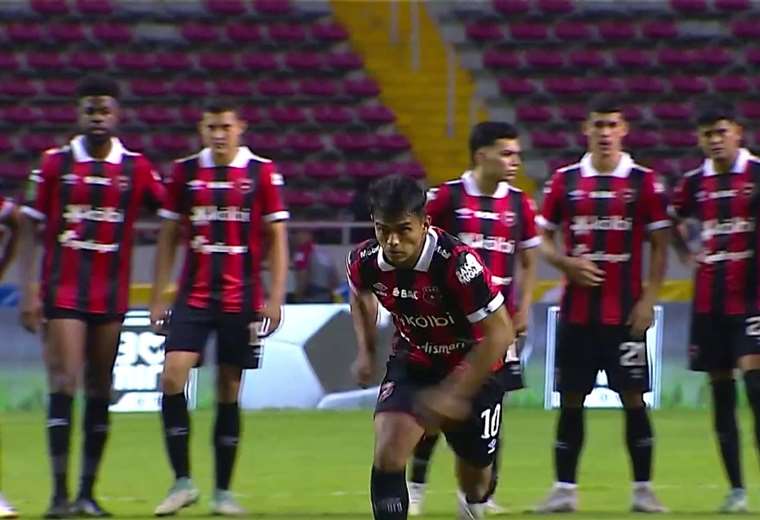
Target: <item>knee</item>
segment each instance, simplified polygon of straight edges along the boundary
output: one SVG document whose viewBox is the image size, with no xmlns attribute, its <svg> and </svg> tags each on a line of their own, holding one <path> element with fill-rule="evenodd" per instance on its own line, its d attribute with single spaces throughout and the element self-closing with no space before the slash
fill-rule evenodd
<svg viewBox="0 0 760 520">
<path fill-rule="evenodd" d="M 85 393 L 87 397 L 94 398 L 105 399 L 110 398 L 112 385 L 112 373 L 110 370 L 104 373 L 100 373 L 88 372 L 85 378 Z"/>
<path fill-rule="evenodd" d="M 48 378 L 51 393 L 61 393 L 73 396 L 76 392 L 79 382 L 79 378 L 76 373 L 68 372 L 70 371 L 53 369 L 49 371 Z"/>
<path fill-rule="evenodd" d="M 492 466 L 487 466 L 471 476 L 471 478 L 464 479 L 460 479 L 461 490 L 469 500 L 478 501 L 483 499 L 489 495 L 491 490 L 492 477 L 491 479 Z"/>
<path fill-rule="evenodd" d="M 580 393 L 571 392 L 569 393 L 561 393 L 561 408 L 570 408 L 577 409 L 582 408 L 585 399 L 585 395 Z"/>
<path fill-rule="evenodd" d="M 161 377 L 161 386 L 164 394 L 173 395 L 183 392 L 187 381 L 187 374 L 181 370 L 165 367 Z"/>
<path fill-rule="evenodd" d="M 623 392 L 621 395 L 621 399 L 625 408 L 628 409 L 635 409 L 642 408 L 646 405 L 643 400 L 643 395 L 639 392 Z"/>
<path fill-rule="evenodd" d="M 396 472 L 405 471 L 407 461 L 405 457 L 392 441 L 382 439 L 378 439 L 374 455 L 374 460 L 373 464 L 376 469 L 383 472 Z"/>
</svg>

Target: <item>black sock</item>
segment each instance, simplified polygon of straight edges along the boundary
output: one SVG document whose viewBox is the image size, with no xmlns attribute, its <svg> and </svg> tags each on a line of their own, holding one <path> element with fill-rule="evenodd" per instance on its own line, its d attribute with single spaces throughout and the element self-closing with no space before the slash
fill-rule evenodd
<svg viewBox="0 0 760 520">
<path fill-rule="evenodd" d="M 408 512 L 408 492 L 403 471 L 395 472 L 383 472 L 373 467 L 371 475 L 371 498 L 374 517 L 375 520 L 406 520 Z"/>
<path fill-rule="evenodd" d="M 555 446 L 555 466 L 557 482 L 575 483 L 579 456 L 582 448 L 584 436 L 583 408 L 571 408 L 561 408 L 557 426 L 557 436 Z"/>
<path fill-rule="evenodd" d="M 501 438 L 497 446 L 494 461 L 492 465 L 491 477 L 488 490 L 486 494 L 486 501 L 492 498 L 495 493 L 498 483 L 500 464 Z"/>
<path fill-rule="evenodd" d="M 741 469 L 739 436 L 736 415 L 737 395 L 734 379 L 720 380 L 712 382 L 713 410 L 714 427 L 719 445 L 724 468 L 731 484 L 732 488 L 744 488 Z"/>
<path fill-rule="evenodd" d="M 108 409 L 110 401 L 106 399 L 88 398 L 86 401 L 84 419 L 84 438 L 82 470 L 80 484 L 79 497 L 92 498 L 93 487 L 99 465 L 103 454 L 109 431 L 109 414 Z"/>
<path fill-rule="evenodd" d="M 756 448 L 760 451 L 760 370 L 754 369 L 756 370 L 750 370 L 744 373 L 744 378 L 745 386 L 749 402 L 753 413 L 755 438 L 756 442 Z"/>
<path fill-rule="evenodd" d="M 653 445 L 653 434 L 647 411 L 645 407 L 625 409 L 625 419 L 626 441 L 633 469 L 633 477 L 635 482 L 647 482 L 651 480 L 652 459 Z"/>
<path fill-rule="evenodd" d="M 189 477 L 189 451 L 188 444 L 190 432 L 190 422 L 186 399 L 184 393 L 170 395 L 164 394 L 162 398 L 162 415 L 166 445 L 169 458 L 177 479 Z"/>
<path fill-rule="evenodd" d="M 67 476 L 69 447 L 70 441 L 70 427 L 72 411 L 72 397 L 62 393 L 50 393 L 49 398 L 47 424 L 48 444 L 54 483 L 54 499 L 68 499 Z"/>
<path fill-rule="evenodd" d="M 240 416 L 238 402 L 233 403 L 218 403 L 213 439 L 215 454 L 216 488 L 226 491 L 229 487 L 240 435 Z"/>
<path fill-rule="evenodd" d="M 426 484 L 428 470 L 433 451 L 439 438 L 438 434 L 433 435 L 427 435 L 422 438 L 415 448 L 411 466 L 411 475 L 410 482 L 421 484 Z"/>
</svg>

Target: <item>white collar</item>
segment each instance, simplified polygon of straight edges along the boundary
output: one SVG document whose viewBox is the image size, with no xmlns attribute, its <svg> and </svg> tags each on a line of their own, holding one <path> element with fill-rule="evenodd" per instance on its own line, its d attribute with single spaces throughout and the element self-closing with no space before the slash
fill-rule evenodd
<svg viewBox="0 0 760 520">
<path fill-rule="evenodd" d="M 247 146 L 240 146 L 234 158 L 227 166 L 233 168 L 244 168 L 248 166 L 248 162 L 255 156 Z M 199 154 L 199 166 L 202 168 L 212 168 L 218 165 L 214 164 L 212 151 L 208 148 L 203 148 Z"/>
<path fill-rule="evenodd" d="M 580 160 L 581 177 L 591 177 L 605 175 L 609 175 L 620 178 L 627 178 L 629 175 L 631 170 L 634 165 L 634 161 L 628 153 L 622 153 L 619 162 L 611 174 L 604 174 L 599 172 L 593 165 L 590 153 L 586 153 Z"/>
<path fill-rule="evenodd" d="M 438 234 L 429 226 L 424 246 L 419 258 L 413 269 L 416 271 L 427 272 L 429 269 L 438 241 Z M 391 271 L 396 269 L 396 267 L 387 262 L 384 257 L 382 247 L 379 247 L 377 255 L 377 259 L 378 265 L 382 271 Z"/>
<path fill-rule="evenodd" d="M 79 135 L 70 140 L 70 145 L 75 162 L 90 162 L 99 161 L 89 154 L 84 143 L 85 135 Z M 113 164 L 120 164 L 125 151 L 124 147 L 119 139 L 115 137 L 111 137 L 111 148 L 107 156 L 103 161 Z"/>
<path fill-rule="evenodd" d="M 735 161 L 731 167 L 730 173 L 742 173 L 746 170 L 747 164 L 751 157 L 751 153 L 745 148 L 740 148 Z M 713 176 L 718 174 L 714 166 L 714 161 L 709 158 L 704 161 L 703 167 L 705 176 Z"/>
<path fill-rule="evenodd" d="M 510 189 L 509 184 L 505 181 L 500 181 L 497 185 L 497 187 L 493 194 L 489 195 L 483 194 L 478 187 L 473 175 L 472 170 L 468 170 L 462 174 L 461 178 L 465 192 L 470 196 L 483 197 L 489 197 L 499 199 L 506 197 Z"/>
</svg>

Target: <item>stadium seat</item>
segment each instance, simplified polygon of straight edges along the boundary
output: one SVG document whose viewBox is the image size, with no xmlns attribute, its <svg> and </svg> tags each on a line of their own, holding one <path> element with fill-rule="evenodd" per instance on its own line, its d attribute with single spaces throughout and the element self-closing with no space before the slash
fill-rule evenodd
<svg viewBox="0 0 760 520">
<path fill-rule="evenodd" d="M 179 51 L 170 51 L 166 52 L 158 53 L 156 57 L 156 62 L 159 68 L 164 71 L 185 71 L 192 69 L 193 65 L 191 59 L 186 53 Z"/>
<path fill-rule="evenodd" d="M 380 104 L 373 104 L 360 107 L 357 112 L 358 118 L 363 122 L 371 125 L 378 124 L 389 124 L 395 121 L 395 116 L 393 112 L 385 106 Z"/>
<path fill-rule="evenodd" d="M 8 136 L 4 134 L 0 134 L 0 153 L 7 153 L 12 151 L 14 147 L 12 141 Z"/>
<path fill-rule="evenodd" d="M 179 116 L 179 120 L 183 122 L 187 127 L 192 127 L 198 124 L 202 117 L 202 111 L 199 107 L 192 105 L 184 105 L 179 108 L 178 112 Z"/>
<path fill-rule="evenodd" d="M 678 27 L 672 20 L 653 20 L 643 22 L 641 26 L 641 33 L 646 39 L 653 40 L 664 40 L 677 38 L 679 34 Z"/>
<path fill-rule="evenodd" d="M 229 52 L 205 52 L 198 55 L 198 67 L 207 71 L 214 72 L 229 72 L 235 70 L 237 66 L 235 55 Z"/>
<path fill-rule="evenodd" d="M 144 152 L 146 148 L 145 136 L 141 133 L 122 133 L 119 137 L 122 142 L 127 149 L 134 152 Z"/>
<path fill-rule="evenodd" d="M 707 10 L 707 4 L 706 0 L 670 0 L 671 7 L 676 11 L 680 12 L 687 15 L 693 15 L 702 13 Z"/>
<path fill-rule="evenodd" d="M 514 23 L 510 24 L 510 34 L 514 40 L 523 41 L 545 41 L 548 37 L 548 27 L 544 24 L 536 22 L 525 22 L 523 23 Z"/>
<path fill-rule="evenodd" d="M 690 117 L 691 111 L 689 107 L 681 103 L 673 102 L 668 102 L 666 103 L 659 103 L 654 105 L 652 109 L 653 115 L 659 119 L 667 121 L 685 121 Z"/>
<path fill-rule="evenodd" d="M 684 130 L 671 129 L 663 131 L 662 141 L 665 146 L 675 148 L 690 148 L 697 145 L 697 137 L 695 132 L 690 130 Z"/>
<path fill-rule="evenodd" d="M 52 106 L 46 105 L 42 107 L 42 118 L 47 122 L 53 124 L 67 125 L 76 123 L 78 116 L 77 109 L 71 105 L 54 105 Z"/>
<path fill-rule="evenodd" d="M 344 82 L 344 90 L 349 95 L 357 97 L 375 97 L 380 94 L 380 89 L 377 83 L 373 80 L 369 78 L 362 78 L 358 79 L 349 79 Z"/>
<path fill-rule="evenodd" d="M 321 23 L 313 25 L 311 29 L 311 35 L 314 40 L 318 42 L 329 43 L 341 42 L 348 39 L 348 31 L 341 25 L 335 22 L 331 22 L 329 23 Z"/>
<path fill-rule="evenodd" d="M 243 69 L 252 72 L 265 72 L 278 70 L 280 67 L 275 54 L 258 52 L 251 52 L 242 55 L 240 61 Z"/>
<path fill-rule="evenodd" d="M 22 181 L 28 178 L 30 169 L 30 165 L 24 162 L 2 162 L 0 168 L 0 176 L 10 181 Z"/>
<path fill-rule="evenodd" d="M 548 69 L 553 70 L 562 68 L 564 65 L 564 54 L 555 50 L 549 50 L 537 49 L 526 51 L 524 60 L 526 65 L 536 69 Z"/>
<path fill-rule="evenodd" d="M 329 206 L 340 208 L 346 208 L 351 205 L 355 196 L 355 191 L 348 189 L 330 189 L 322 192 L 322 202 Z"/>
<path fill-rule="evenodd" d="M 512 97 L 525 96 L 532 94 L 537 90 L 533 83 L 526 79 L 518 77 L 511 76 L 509 77 L 499 79 L 499 88 L 502 94 Z"/>
<path fill-rule="evenodd" d="M 312 109 L 312 116 L 315 122 L 324 125 L 344 125 L 350 123 L 353 119 L 353 114 L 347 107 L 341 106 L 329 106 L 317 106 Z"/>
<path fill-rule="evenodd" d="M 560 40 L 572 42 L 588 40 L 592 38 L 592 30 L 588 25 L 582 22 L 569 20 L 558 22 L 554 27 L 554 35 Z"/>
<path fill-rule="evenodd" d="M 333 135 L 333 143 L 336 149 L 347 154 L 358 153 L 367 153 L 372 147 L 373 143 L 370 135 L 366 134 L 344 133 Z"/>
<path fill-rule="evenodd" d="M 56 44 L 63 44 L 80 43 L 86 41 L 86 36 L 82 25 L 75 23 L 52 23 L 46 25 L 47 30 L 50 40 Z"/>
<path fill-rule="evenodd" d="M 599 24 L 597 29 L 600 38 L 605 41 L 610 42 L 627 42 L 634 39 L 636 36 L 636 30 L 634 25 L 623 20 L 616 20 L 609 22 L 603 22 Z"/>
<path fill-rule="evenodd" d="M 564 120 L 574 122 L 579 122 L 584 121 L 587 117 L 588 108 L 584 105 L 574 105 L 560 105 L 559 109 L 560 117 Z"/>
<path fill-rule="evenodd" d="M 665 87 L 663 82 L 660 78 L 648 76 L 637 76 L 633 77 L 625 78 L 626 87 L 629 92 L 635 94 L 652 94 L 656 95 L 665 93 Z"/>
<path fill-rule="evenodd" d="M 750 19 L 737 20 L 731 24 L 731 29 L 733 36 L 741 40 L 751 41 L 760 38 L 760 26 L 756 19 Z"/>
<path fill-rule="evenodd" d="M 670 177 L 676 175 L 677 167 L 672 160 L 661 158 L 654 158 L 650 159 L 644 159 L 640 161 L 640 163 L 656 172 L 656 173 L 666 177 Z"/>
<path fill-rule="evenodd" d="M 503 34 L 501 28 L 496 23 L 477 21 L 479 22 L 472 22 L 466 26 L 466 33 L 468 38 L 476 42 L 489 42 L 498 41 L 503 39 Z"/>
<path fill-rule="evenodd" d="M 733 12 L 748 10 L 751 6 L 750 0 L 715 0 L 715 5 L 716 9 L 724 11 Z"/>
<path fill-rule="evenodd" d="M 137 97 L 149 97 L 147 98 L 166 96 L 169 92 L 169 88 L 165 81 L 159 79 L 149 78 L 140 78 L 138 79 L 131 80 L 129 84 L 131 93 Z"/>
<path fill-rule="evenodd" d="M 69 57 L 69 65 L 73 68 L 82 71 L 105 71 L 108 67 L 108 62 L 103 53 L 92 51 L 74 51 Z"/>
<path fill-rule="evenodd" d="M 284 176 L 286 184 L 287 184 L 300 177 L 303 176 L 304 165 L 300 162 L 278 161 L 276 164 L 277 172 Z M 309 164 L 310 162 L 305 163 Z"/>
<path fill-rule="evenodd" d="M 627 120 L 632 122 L 641 120 L 643 118 L 643 114 L 642 110 L 638 107 L 634 105 L 628 105 L 623 108 L 623 112 L 624 116 Z"/>
<path fill-rule="evenodd" d="M 531 8 L 530 2 L 527 0 L 493 0 L 493 6 L 494 10 L 507 17 L 511 17 L 517 15 L 522 15 L 530 12 Z"/>
<path fill-rule="evenodd" d="M 689 155 L 681 158 L 678 162 L 678 167 L 681 173 L 685 173 L 689 171 L 694 170 L 702 164 L 702 160 L 697 156 L 689 154 Z"/>
<path fill-rule="evenodd" d="M 36 95 L 38 91 L 37 86 L 31 80 L 20 77 L 14 77 L 0 83 L 0 92 L 5 95 L 13 97 L 30 97 Z"/>
<path fill-rule="evenodd" d="M 325 61 L 328 68 L 337 71 L 348 71 L 362 68 L 364 64 L 360 56 L 353 52 L 347 51 L 349 52 L 333 52 L 325 55 Z"/>
<path fill-rule="evenodd" d="M 18 59 L 14 53 L 5 51 L 0 51 L 0 71 L 7 72 L 12 72 L 18 70 L 19 67 L 19 63 Z"/>
<path fill-rule="evenodd" d="M 258 133 L 247 133 L 247 144 L 254 152 L 254 153 L 263 155 L 267 157 L 271 157 L 275 154 L 280 154 L 284 146 L 284 138 L 281 134 Z"/>
<path fill-rule="evenodd" d="M 520 61 L 518 56 L 515 52 L 496 48 L 490 48 L 485 51 L 483 55 L 483 64 L 487 67 L 494 69 L 507 69 L 512 70 L 518 68 L 520 65 Z"/>
<path fill-rule="evenodd" d="M 198 98 L 208 96 L 209 90 L 205 81 L 201 78 L 182 78 L 184 79 L 179 79 L 174 82 L 172 87 L 172 91 L 174 95 L 182 97 L 194 97 Z"/>
<path fill-rule="evenodd" d="M 553 77 L 544 80 L 544 89 L 551 94 L 558 96 L 572 96 L 582 94 L 584 91 L 584 85 L 580 80 L 574 77 Z"/>
<path fill-rule="evenodd" d="M 192 44 L 206 44 L 215 43 L 218 39 L 219 36 L 215 27 L 207 24 L 196 22 L 189 22 L 183 25 L 180 32 L 183 38 Z"/>
<path fill-rule="evenodd" d="M 574 3 L 570 0 L 538 0 L 537 5 L 538 9 L 545 14 L 550 16 L 557 15 L 566 15 L 572 13 L 574 10 Z"/>
<path fill-rule="evenodd" d="M 340 90 L 338 85 L 335 81 L 315 78 L 306 78 L 298 82 L 298 90 L 301 95 L 305 96 L 321 98 L 331 98 L 336 96 Z"/>
<path fill-rule="evenodd" d="M 650 54 L 642 50 L 634 48 L 622 48 L 614 51 L 613 56 L 616 64 L 623 69 L 637 69 L 648 68 L 652 66 L 652 59 Z"/>
<path fill-rule="evenodd" d="M 749 81 L 745 76 L 731 75 L 725 76 L 717 76 L 713 78 L 713 87 L 716 92 L 725 93 L 749 93 L 751 86 Z"/>
<path fill-rule="evenodd" d="M 114 11 L 114 7 L 109 0 L 76 0 L 75 4 L 78 12 L 83 15 L 88 16 L 105 16 L 112 15 Z"/>
<path fill-rule="evenodd" d="M 553 132 L 536 131 L 531 133 L 531 142 L 535 148 L 544 149 L 557 149 L 566 148 L 568 145 L 568 139 L 564 134 Z"/>
<path fill-rule="evenodd" d="M 760 120 L 760 101 L 745 101 L 739 104 L 739 112 L 742 117 L 755 120 Z"/>
<path fill-rule="evenodd" d="M 345 163 L 345 171 L 348 176 L 366 179 L 372 179 L 377 178 L 394 173 L 398 173 L 395 169 L 395 164 L 390 164 L 386 162 L 358 161 L 350 161 Z"/>
<path fill-rule="evenodd" d="M 217 95 L 233 97 L 249 97 L 253 95 L 254 89 L 248 80 L 244 78 L 224 78 L 214 81 L 214 89 Z"/>
<path fill-rule="evenodd" d="M 300 24 L 289 22 L 279 22 L 268 26 L 267 31 L 269 37 L 275 44 L 286 45 L 290 45 L 303 43 L 306 39 L 307 35 L 306 31 L 302 25 Z"/>
<path fill-rule="evenodd" d="M 519 105 L 515 111 L 516 117 L 518 121 L 530 123 L 544 123 L 552 120 L 552 113 L 550 109 L 543 105 Z"/>
<path fill-rule="evenodd" d="M 753 137 L 754 137 L 753 142 L 755 147 L 759 147 L 760 145 L 760 130 L 756 130 L 758 131 L 755 131 Z"/>
<path fill-rule="evenodd" d="M 745 51 L 745 57 L 747 61 L 750 65 L 756 66 L 760 66 L 760 48 L 750 48 Z"/>
<path fill-rule="evenodd" d="M 676 94 L 680 94 L 689 95 L 705 93 L 709 90 L 709 83 L 704 78 L 695 76 L 674 76 L 669 79 L 672 91 Z"/>
<path fill-rule="evenodd" d="M 622 92 L 624 88 L 622 81 L 618 78 L 613 78 L 606 76 L 593 76 L 582 79 L 581 82 L 584 91 L 597 93 L 616 94 Z"/>
<path fill-rule="evenodd" d="M 659 138 L 655 132 L 647 130 L 642 130 L 632 129 L 627 135 L 624 140 L 626 145 L 634 149 L 645 149 L 657 147 L 659 143 Z"/>
<path fill-rule="evenodd" d="M 305 123 L 307 119 L 305 112 L 301 107 L 291 105 L 289 106 L 276 106 L 269 109 L 269 118 L 278 125 L 288 126 L 291 125 L 299 125 Z"/>
<path fill-rule="evenodd" d="M 723 67 L 734 62 L 735 58 L 733 52 L 721 47 L 717 48 L 713 47 L 714 48 L 705 48 L 699 49 L 696 53 L 696 60 L 699 65 L 705 68 L 712 69 Z"/>
<path fill-rule="evenodd" d="M 421 164 L 414 160 L 409 161 L 405 161 L 391 164 L 392 171 L 399 174 L 404 175 L 411 177 L 420 179 L 425 177 L 425 171 Z"/>
<path fill-rule="evenodd" d="M 690 66 L 696 63 L 696 58 L 693 52 L 687 50 L 674 48 L 665 48 L 660 50 L 657 56 L 658 63 L 664 67 L 668 67 L 681 68 Z"/>
<path fill-rule="evenodd" d="M 92 34 L 95 39 L 107 44 L 118 45 L 123 45 L 129 43 L 133 37 L 131 29 L 128 25 L 119 23 L 109 22 L 102 22 L 104 23 L 99 23 L 92 28 Z"/>
<path fill-rule="evenodd" d="M 240 108 L 240 115 L 250 126 L 254 126 L 259 124 L 265 120 L 265 118 L 260 107 L 247 105 Z"/>
<path fill-rule="evenodd" d="M 244 15 L 247 11 L 246 5 L 244 4 L 243 0 L 205 0 L 205 6 L 208 11 L 214 15 L 231 17 Z"/>
<path fill-rule="evenodd" d="M 43 33 L 39 24 L 33 23 L 29 23 L 11 22 L 6 25 L 5 30 L 6 35 L 9 41 L 13 45 L 21 45 L 39 43 L 43 41 Z"/>
<path fill-rule="evenodd" d="M 378 149 L 379 152 L 392 154 L 409 150 L 412 147 L 409 141 L 405 136 L 395 133 L 387 135 L 379 134 L 374 137 L 374 148 Z"/>
<path fill-rule="evenodd" d="M 292 10 L 292 6 L 289 0 L 253 0 L 252 6 L 258 14 L 269 16 L 280 16 L 289 14 Z"/>
<path fill-rule="evenodd" d="M 302 208 L 312 206 L 319 199 L 312 192 L 298 191 L 286 188 L 284 195 L 286 206 L 291 207 Z"/>
<path fill-rule="evenodd" d="M 27 67 L 30 69 L 43 70 L 55 70 L 59 71 L 65 68 L 65 64 L 62 56 L 58 52 L 49 50 L 44 52 L 40 51 L 31 51 L 25 55 Z"/>
<path fill-rule="evenodd" d="M 322 180 L 333 180 L 338 178 L 342 175 L 338 165 L 335 161 L 307 161 L 303 167 L 303 174 L 307 177 Z"/>
<path fill-rule="evenodd" d="M 75 80 L 63 78 L 51 78 L 43 81 L 43 90 L 47 95 L 57 97 L 65 97 L 70 98 L 74 96 L 77 87 L 77 83 Z M 36 93 L 35 89 L 34 93 Z"/>
<path fill-rule="evenodd" d="M 324 66 L 324 60 L 322 54 L 311 52 L 290 52 L 285 55 L 285 65 L 294 72 L 313 72 L 323 68 Z"/>
<path fill-rule="evenodd" d="M 136 115 L 139 120 L 149 125 L 165 125 L 171 123 L 175 120 L 175 116 L 170 109 L 164 106 L 156 105 L 148 105 L 146 106 L 141 106 L 136 109 Z"/>
<path fill-rule="evenodd" d="M 173 132 L 165 134 L 156 134 L 151 137 L 151 147 L 155 153 L 165 156 L 174 157 L 184 156 L 193 151 L 193 146 L 191 141 L 187 136 Z"/>
<path fill-rule="evenodd" d="M 568 56 L 571 64 L 575 67 L 582 68 L 602 68 L 606 65 L 604 56 L 600 51 L 593 49 L 581 49 L 570 52 Z"/>
<path fill-rule="evenodd" d="M 260 94 L 270 97 L 283 97 L 292 96 L 295 94 L 296 90 L 292 82 L 288 80 L 284 80 L 270 78 L 259 81 L 257 85 L 257 89 Z"/>
<path fill-rule="evenodd" d="M 59 16 L 68 14 L 69 10 L 68 6 L 65 0 L 30 0 L 30 6 L 35 12 L 45 17 Z"/>
<path fill-rule="evenodd" d="M 23 135 L 19 141 L 20 148 L 26 152 L 36 155 L 41 153 L 46 150 L 57 146 L 64 141 L 58 138 L 55 134 L 44 133 L 40 132 L 34 132 Z"/>
<path fill-rule="evenodd" d="M 35 123 L 40 120 L 40 114 L 32 107 L 21 105 L 9 106 L 5 111 L 4 118 L 16 125 L 30 125 Z"/>
<path fill-rule="evenodd" d="M 135 52 L 120 52 L 113 55 L 113 62 L 114 66 L 122 71 L 140 73 L 148 71 L 152 69 L 156 66 L 156 59 L 155 55 L 149 53 Z"/>
<path fill-rule="evenodd" d="M 263 38 L 260 26 L 244 22 L 240 22 L 236 23 L 229 23 L 225 28 L 227 37 L 231 42 L 246 45 L 260 42 Z"/>
</svg>

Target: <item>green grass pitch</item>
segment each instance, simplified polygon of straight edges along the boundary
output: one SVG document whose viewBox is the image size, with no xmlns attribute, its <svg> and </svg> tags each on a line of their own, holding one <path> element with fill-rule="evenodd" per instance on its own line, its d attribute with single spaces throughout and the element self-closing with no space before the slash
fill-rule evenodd
<svg viewBox="0 0 760 520">
<path fill-rule="evenodd" d="M 245 414 L 243 440 L 232 487 L 253 518 L 290 520 L 320 518 L 371 519 L 368 500 L 368 481 L 372 449 L 371 413 L 367 411 L 337 412 L 266 411 Z M 677 518 L 719 518 L 713 514 L 727 488 L 712 436 L 708 411 L 666 411 L 654 412 L 656 435 L 655 485 L 659 495 Z M 96 490 L 104 506 L 124 518 L 148 518 L 170 485 L 170 472 L 163 448 L 159 414 L 115 415 L 100 482 Z M 610 519 L 636 516 L 626 513 L 630 494 L 629 465 L 623 442 L 622 417 L 620 411 L 590 411 L 587 415 L 586 439 L 580 474 L 581 513 L 572 517 L 582 519 Z M 504 471 L 497 499 L 514 512 L 506 518 L 529 518 L 520 514 L 544 495 L 552 481 L 552 442 L 555 414 L 539 410 L 509 409 L 504 418 Z M 16 504 L 25 518 L 38 517 L 47 505 L 50 486 L 42 412 L 13 412 L 1 416 L 3 492 Z M 212 411 L 193 412 L 192 465 L 194 480 L 204 493 L 200 503 L 179 513 L 183 517 L 198 518 L 208 515 L 208 499 L 212 485 L 212 463 L 210 443 Z M 455 519 L 455 503 L 451 453 L 442 444 L 436 454 L 431 471 L 426 518 Z M 749 486 L 751 510 L 760 511 L 757 459 L 753 445 L 749 414 L 742 411 L 744 469 Z M 79 424 L 72 437 L 77 450 L 72 457 L 74 469 L 70 484 L 73 489 L 79 465 Z"/>
</svg>

